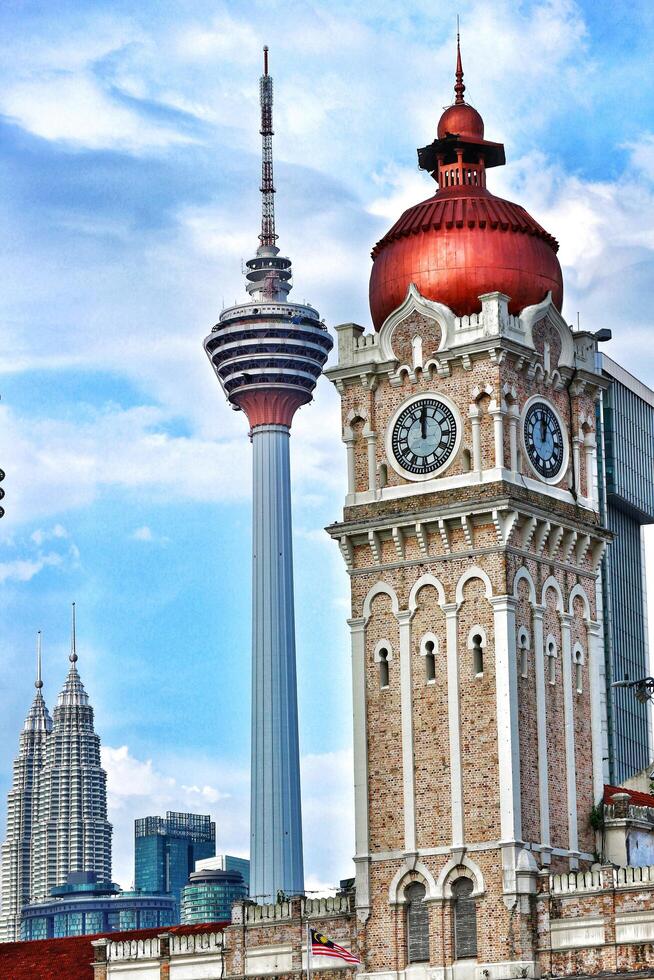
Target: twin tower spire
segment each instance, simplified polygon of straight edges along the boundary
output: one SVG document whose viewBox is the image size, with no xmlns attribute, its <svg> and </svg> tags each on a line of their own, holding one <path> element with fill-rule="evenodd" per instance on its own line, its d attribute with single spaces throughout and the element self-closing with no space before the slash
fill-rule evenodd
<svg viewBox="0 0 654 980">
<path fill-rule="evenodd" d="M 52 722 L 42 694 L 43 685 L 42 666 L 42 631 L 38 630 L 36 640 L 36 676 L 34 684 L 37 692 L 25 723 L 24 730 L 34 730 L 36 728 L 50 732 L 52 726 Z M 67 679 L 59 699 L 66 693 L 70 693 L 72 674 L 78 679 L 74 685 L 81 704 L 87 698 L 75 666 L 78 660 L 78 656 L 76 648 L 76 605 L 73 601 L 71 619 L 71 647 L 69 658 L 71 665 Z"/>
</svg>

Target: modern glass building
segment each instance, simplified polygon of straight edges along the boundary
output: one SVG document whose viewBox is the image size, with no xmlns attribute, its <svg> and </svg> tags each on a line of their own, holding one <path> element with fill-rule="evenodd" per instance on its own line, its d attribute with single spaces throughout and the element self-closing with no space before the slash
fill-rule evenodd
<svg viewBox="0 0 654 980">
<path fill-rule="evenodd" d="M 240 872 L 205 868 L 192 873 L 186 886 L 181 891 L 181 921 L 183 925 L 216 922 L 230 921 L 232 904 L 236 901 L 247 897 L 248 890 Z"/>
<path fill-rule="evenodd" d="M 237 857 L 232 855 L 224 854 L 218 854 L 211 858 L 198 861 L 195 866 L 195 871 L 211 870 L 232 871 L 236 871 L 240 873 L 249 893 L 250 877 L 250 863 L 249 859 Z"/>
<path fill-rule="evenodd" d="M 215 856 L 215 823 L 206 815 L 168 811 L 165 817 L 146 817 L 135 820 L 135 887 L 142 891 L 171 894 L 179 910 L 181 891 L 195 867 L 196 860 Z"/>
<path fill-rule="evenodd" d="M 609 687 L 613 681 L 626 679 L 636 680 L 651 674 L 649 657 L 643 525 L 654 523 L 654 392 L 605 355 L 600 355 L 602 371 L 610 382 L 598 408 L 598 433 L 599 495 L 604 521 L 615 536 L 605 555 L 602 574 L 606 658 L 609 779 L 614 786 L 648 766 L 653 757 L 651 705 L 637 700 L 632 689 Z"/>
<path fill-rule="evenodd" d="M 175 924 L 176 918 L 175 902 L 172 896 L 163 894 L 148 894 L 137 892 L 124 892 L 114 883 L 98 882 L 95 872 L 76 872 L 68 874 L 66 885 L 53 888 L 51 898 L 25 907 L 22 913 L 21 940 L 37 940 L 148 928 L 163 928 Z"/>
</svg>

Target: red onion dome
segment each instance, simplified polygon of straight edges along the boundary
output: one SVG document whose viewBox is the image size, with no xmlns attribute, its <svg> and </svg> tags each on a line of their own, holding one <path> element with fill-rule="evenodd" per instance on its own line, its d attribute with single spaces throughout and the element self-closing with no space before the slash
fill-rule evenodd
<svg viewBox="0 0 654 980">
<path fill-rule="evenodd" d="M 370 306 L 374 326 L 379 329 L 389 314 L 403 302 L 410 284 L 414 283 L 423 297 L 446 304 L 459 316 L 480 312 L 479 295 L 497 290 L 510 296 L 509 310 L 516 315 L 528 306 L 541 302 L 550 290 L 557 309 L 561 309 L 563 294 L 562 271 L 557 257 L 558 243 L 522 207 L 494 196 L 482 188 L 470 189 L 461 187 L 447 193 L 439 192 L 433 197 L 408 209 L 374 248 L 372 254 L 374 260 L 370 281 Z"/>
<path fill-rule="evenodd" d="M 484 121 L 478 112 L 463 100 L 464 89 L 460 50 L 457 44 L 456 102 L 444 111 L 438 124 L 437 139 L 431 144 L 418 150 L 419 167 L 430 172 L 440 187 L 434 196 L 408 209 L 372 250 L 373 265 L 370 281 L 370 308 L 376 330 L 403 301 L 412 282 L 425 298 L 443 303 L 461 317 L 481 311 L 480 294 L 498 291 L 510 296 L 509 311 L 517 315 L 526 307 L 541 302 L 551 290 L 554 305 L 560 310 L 563 297 L 562 271 L 557 256 L 558 242 L 520 206 L 493 196 L 486 188 L 486 170 L 505 163 L 504 145 L 484 140 Z"/>
</svg>

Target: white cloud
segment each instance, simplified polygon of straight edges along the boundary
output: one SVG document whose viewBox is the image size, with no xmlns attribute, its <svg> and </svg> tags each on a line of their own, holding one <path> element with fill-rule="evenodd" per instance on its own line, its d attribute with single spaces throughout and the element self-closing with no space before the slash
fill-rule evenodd
<svg viewBox="0 0 654 980">
<path fill-rule="evenodd" d="M 30 536 L 31 541 L 35 543 L 37 546 L 41 546 L 44 542 L 52 540 L 60 540 L 68 537 L 68 533 L 64 527 L 61 524 L 57 523 L 50 529 L 36 529 Z"/>
<path fill-rule="evenodd" d="M 9 581 L 28 582 L 45 568 L 63 565 L 63 559 L 61 555 L 53 552 L 33 559 L 17 559 L 7 562 L 0 563 L 0 584 Z"/>
<path fill-rule="evenodd" d="M 122 105 L 103 90 L 101 85 L 90 74 L 55 74 L 18 82 L 0 92 L 0 107 L 5 114 L 16 121 L 25 129 L 44 139 L 62 141 L 92 149 L 119 149 L 137 153 L 146 150 L 192 141 L 191 137 L 168 126 L 151 122 L 132 109 Z"/>
<path fill-rule="evenodd" d="M 170 756 L 156 763 L 151 759 L 142 760 L 132 754 L 127 745 L 117 747 L 102 746 L 102 764 L 107 773 L 109 819 L 114 824 L 114 879 L 125 886 L 133 881 L 133 822 L 135 818 L 150 815 L 164 815 L 167 809 L 210 814 L 217 824 L 217 852 L 247 856 L 249 847 L 249 771 L 213 758 L 192 756 Z M 307 888 L 313 891 L 330 891 L 341 878 L 353 875 L 351 857 L 354 845 L 353 790 L 352 756 L 349 750 L 304 756 L 301 763 L 305 865 Z M 180 772 L 193 781 L 179 782 Z"/>
</svg>

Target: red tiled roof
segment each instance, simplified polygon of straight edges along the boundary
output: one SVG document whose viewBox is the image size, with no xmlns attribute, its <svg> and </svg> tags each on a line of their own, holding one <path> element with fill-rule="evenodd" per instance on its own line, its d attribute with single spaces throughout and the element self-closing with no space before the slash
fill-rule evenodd
<svg viewBox="0 0 654 980">
<path fill-rule="evenodd" d="M 604 803 L 610 803 L 614 794 L 619 793 L 627 793 L 630 797 L 632 805 L 654 808 L 654 795 L 637 791 L 624 787 L 605 785 L 604 790 Z"/>
<path fill-rule="evenodd" d="M 0 980 L 93 980 L 92 960 L 94 955 L 91 941 L 100 938 L 107 938 L 113 941 L 151 938 L 166 933 L 183 935 L 222 930 L 231 923 L 221 922 L 194 925 L 126 931 L 100 935 L 11 943 L 0 943 Z"/>
</svg>

